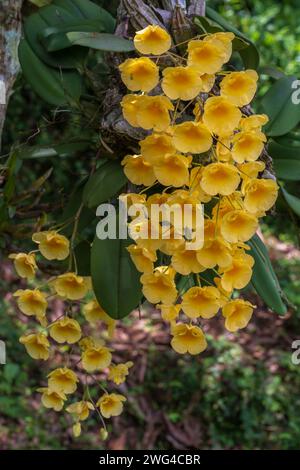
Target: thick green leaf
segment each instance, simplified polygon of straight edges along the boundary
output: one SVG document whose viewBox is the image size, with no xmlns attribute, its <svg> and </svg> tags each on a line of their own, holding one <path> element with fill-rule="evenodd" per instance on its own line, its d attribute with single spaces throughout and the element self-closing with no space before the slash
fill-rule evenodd
<svg viewBox="0 0 300 470">
<path fill-rule="evenodd" d="M 71 44 L 75 45 L 79 45 L 99 50 L 107 51 L 120 52 L 126 52 L 133 51 L 134 47 L 133 42 L 123 38 L 116 36 L 112 34 L 104 33 L 74 32 L 70 32 L 66 34 L 66 35 Z"/>
<path fill-rule="evenodd" d="M 77 273 L 81 276 L 90 276 L 91 274 L 90 268 L 91 262 L 91 245 L 89 241 L 87 240 L 83 240 L 80 242 L 75 246 L 74 253 L 76 261 Z"/>
<path fill-rule="evenodd" d="M 75 23 L 78 19 L 71 15 L 68 11 L 63 8 L 52 5 L 50 5 L 40 9 L 35 13 L 31 15 L 25 20 L 24 25 L 25 38 L 38 58 L 46 64 L 52 67 L 67 68 L 75 68 L 84 61 L 86 51 L 82 48 L 74 48 L 69 51 L 67 55 L 63 52 L 59 51 L 51 54 L 46 50 L 41 41 L 41 35 L 44 30 L 50 27 L 62 26 Z"/>
<path fill-rule="evenodd" d="M 262 66 L 264 67 L 260 67 L 259 70 L 260 74 L 264 74 L 269 76 L 277 80 L 278 79 L 285 77 L 285 76 L 284 72 L 277 68 L 270 66 Z"/>
<path fill-rule="evenodd" d="M 61 232 L 66 236 L 69 237 L 71 236 L 74 226 L 74 220 L 75 216 L 79 209 L 82 203 L 83 191 L 87 178 L 84 178 L 75 188 L 70 197 L 67 203 L 61 216 L 58 221 L 61 224 L 66 224 L 66 225 Z M 90 209 L 84 206 L 81 211 L 77 229 L 77 233 L 81 234 L 80 233 L 95 220 L 95 213 Z"/>
<path fill-rule="evenodd" d="M 43 30 L 40 35 L 41 40 L 48 52 L 57 51 L 66 48 L 72 47 L 72 43 L 67 39 L 66 33 L 74 31 L 95 32 L 101 32 L 106 31 L 104 27 L 101 23 L 101 21 L 83 20 L 79 23 L 75 23 L 67 25 L 56 27 L 50 27 Z"/>
<path fill-rule="evenodd" d="M 300 134 L 296 132 L 289 132 L 289 133 L 285 135 L 280 137 L 276 137 L 275 140 L 278 144 L 285 146 L 294 148 L 294 147 L 299 149 L 300 147 Z"/>
<path fill-rule="evenodd" d="M 272 266 L 267 249 L 261 239 L 256 234 L 248 243 L 251 248 L 250 254 L 252 255 L 255 261 L 253 269 L 253 275 L 251 281 L 258 294 L 271 309 L 280 315 L 284 315 L 287 310 L 286 306 L 283 302 L 282 298 L 281 289 L 277 278 Z"/>
<path fill-rule="evenodd" d="M 244 65 L 246 69 L 257 69 L 259 65 L 259 54 L 257 48 L 251 43 L 250 42 L 249 47 L 241 49 L 239 53 L 243 61 Z"/>
<path fill-rule="evenodd" d="M 273 139 L 268 145 L 268 151 L 273 159 L 273 163 L 276 173 L 277 177 L 283 179 L 287 180 L 294 181 L 300 180 L 300 139 L 299 141 L 291 137 L 284 136 L 284 137 Z"/>
<path fill-rule="evenodd" d="M 47 5 L 51 3 L 52 0 L 29 0 L 30 2 L 39 7 L 39 8 Z"/>
<path fill-rule="evenodd" d="M 127 180 L 122 167 L 119 161 L 113 161 L 109 160 L 100 166 L 100 167 L 91 177 L 86 184 L 83 193 L 83 201 L 86 206 L 90 208 L 95 207 L 104 202 L 109 200 L 109 199 L 117 194 L 126 183 Z"/>
<path fill-rule="evenodd" d="M 215 33 L 224 30 L 218 24 L 213 21 L 212 21 L 206 17 L 198 16 L 196 16 L 194 20 L 196 26 L 200 29 L 202 33 Z"/>
<path fill-rule="evenodd" d="M 75 17 L 88 19 L 95 20 L 101 20 L 101 22 L 105 24 L 105 31 L 113 33 L 115 26 L 115 20 L 111 14 L 104 9 L 92 2 L 88 0 L 53 0 L 53 4 L 57 6 L 65 8 L 70 13 Z"/>
<path fill-rule="evenodd" d="M 52 5 L 63 8 L 69 12 L 74 18 L 82 19 L 86 19 L 87 18 L 85 14 L 83 12 L 76 4 L 75 0 L 52 0 Z"/>
<path fill-rule="evenodd" d="M 248 44 L 248 48 L 242 48 L 239 53 L 243 61 L 245 67 L 248 68 L 257 69 L 259 65 L 259 54 L 257 49 L 254 43 L 248 39 L 245 35 L 229 23 L 220 15 L 216 11 L 211 8 L 207 6 L 206 9 L 206 16 L 211 20 L 220 25 L 224 30 L 233 32 L 237 37 L 243 39 Z"/>
<path fill-rule="evenodd" d="M 264 129 L 267 135 L 272 136 L 281 136 L 292 130 L 300 121 L 300 106 L 292 102 L 292 95 L 294 91 L 292 84 L 296 77 L 286 76 L 281 78 L 274 83 L 262 99 L 261 104 L 261 110 L 268 115 L 270 120 Z"/>
<path fill-rule="evenodd" d="M 300 159 L 296 160 L 297 159 L 286 159 L 288 158 L 280 159 L 277 158 L 273 160 L 273 164 L 276 174 L 276 175 L 279 179 L 283 179 L 291 181 L 296 181 L 300 180 Z"/>
<path fill-rule="evenodd" d="M 75 71 L 68 71 L 60 72 L 42 62 L 34 53 L 26 40 L 21 40 L 18 51 L 20 62 L 24 76 L 36 93 L 45 101 L 52 105 L 59 106 L 65 104 L 73 99 L 80 99 L 82 81 L 80 75 Z"/>
<path fill-rule="evenodd" d="M 289 193 L 283 188 L 281 188 L 282 190 L 283 195 L 287 203 L 292 210 L 300 217 L 300 199 L 297 197 Z"/>
<path fill-rule="evenodd" d="M 132 312 L 138 305 L 142 297 L 142 293 L 140 281 L 140 274 L 135 267 L 126 248 L 133 240 L 106 239 L 102 240 L 96 236 L 92 245 L 91 258 L 91 274 L 93 289 L 96 297 L 99 303 L 110 317 L 117 319 L 123 318 Z"/>
<path fill-rule="evenodd" d="M 249 42 L 248 42 L 244 39 L 240 37 L 235 37 L 232 44 L 233 48 L 233 51 L 237 51 L 240 52 L 240 51 L 245 49 L 249 47 Z"/>
<path fill-rule="evenodd" d="M 268 145 L 268 151 L 272 158 L 275 159 L 293 159 L 297 160 L 298 158 L 300 161 L 300 143 L 299 141 L 299 146 L 293 146 L 283 145 L 279 143 L 277 142 L 279 141 L 270 141 Z"/>
</svg>

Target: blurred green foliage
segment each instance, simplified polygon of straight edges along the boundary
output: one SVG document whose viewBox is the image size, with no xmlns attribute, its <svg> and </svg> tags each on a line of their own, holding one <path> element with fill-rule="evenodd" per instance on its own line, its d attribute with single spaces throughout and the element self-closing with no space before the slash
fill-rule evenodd
<svg viewBox="0 0 300 470">
<path fill-rule="evenodd" d="M 294 305 L 295 309 L 294 315 L 293 317 L 295 325 L 295 332 L 299 331 L 300 311 L 300 260 L 293 257 L 289 259 L 283 258 L 278 260 L 274 263 L 276 271 L 278 275 L 281 280 L 281 286 L 288 298 L 290 302 Z"/>
<path fill-rule="evenodd" d="M 267 66 L 278 67 L 287 74 L 299 74 L 300 66 L 300 44 L 299 40 L 300 30 L 299 18 L 300 6 L 300 0 L 209 0 L 208 5 L 215 9 L 225 18 L 248 36 L 256 45 L 259 50 L 261 59 L 260 66 Z"/>
<path fill-rule="evenodd" d="M 143 385 L 151 398 L 155 397 L 157 409 L 163 409 L 171 421 L 176 423 L 182 421 L 188 407 L 191 415 L 199 420 L 201 435 L 201 448 L 220 449 L 298 449 L 300 436 L 300 419 L 297 410 L 300 404 L 300 398 L 297 390 L 300 385 L 300 367 L 292 365 L 290 353 L 278 350 L 274 352 L 273 360 L 277 367 L 272 373 L 272 367 L 257 359 L 247 356 L 239 344 L 230 342 L 222 336 L 215 340 L 209 339 L 213 351 L 205 358 L 178 361 L 176 365 L 160 361 L 153 364 Z M 160 441 L 160 448 L 165 449 L 166 442 Z M 158 353 L 154 351 L 152 361 Z"/>
</svg>

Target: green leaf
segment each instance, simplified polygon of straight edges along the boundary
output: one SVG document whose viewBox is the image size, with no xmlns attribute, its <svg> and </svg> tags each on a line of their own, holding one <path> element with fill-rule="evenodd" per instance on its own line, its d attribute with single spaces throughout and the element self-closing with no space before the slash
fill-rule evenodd
<svg viewBox="0 0 300 470">
<path fill-rule="evenodd" d="M 259 54 L 257 49 L 254 43 L 248 39 L 245 35 L 232 25 L 214 10 L 207 6 L 206 9 L 206 16 L 211 20 L 220 25 L 224 30 L 233 32 L 237 37 L 242 39 L 248 44 L 248 48 L 242 48 L 239 53 L 243 61 L 245 67 L 248 68 L 257 69 L 259 65 Z"/>
<path fill-rule="evenodd" d="M 75 23 L 57 27 L 50 27 L 43 30 L 40 34 L 41 40 L 48 52 L 57 51 L 66 48 L 73 47 L 72 43 L 68 39 L 66 33 L 74 31 L 95 32 L 101 32 L 106 31 L 104 27 L 101 23 L 101 21 L 83 20 L 79 23 Z"/>
<path fill-rule="evenodd" d="M 239 53 L 243 61 L 244 65 L 246 69 L 257 69 L 259 65 L 259 54 L 257 48 L 251 43 L 250 42 L 249 47 L 243 49 L 239 51 Z"/>
<path fill-rule="evenodd" d="M 95 207 L 116 195 L 126 183 L 127 180 L 122 167 L 119 161 L 110 160 L 103 163 L 100 167 L 90 178 L 86 184 L 83 193 L 83 203 L 90 208 Z"/>
<path fill-rule="evenodd" d="M 87 240 L 83 240 L 80 242 L 75 246 L 74 253 L 76 261 L 77 273 L 81 276 L 90 276 L 91 274 L 91 267 L 90 269 L 91 261 L 91 245 L 89 241 Z"/>
<path fill-rule="evenodd" d="M 7 168 L 7 176 L 8 174 L 4 187 L 3 192 L 3 196 L 4 200 L 9 201 L 12 197 L 14 193 L 16 184 L 16 176 L 22 162 L 20 160 L 20 155 L 18 151 L 14 149 L 12 149 L 6 164 Z"/>
<path fill-rule="evenodd" d="M 295 90 L 292 88 L 292 84 L 296 77 L 286 76 L 281 78 L 274 83 L 262 99 L 260 104 L 262 111 L 268 115 L 270 120 L 264 129 L 267 135 L 272 136 L 280 136 L 289 132 L 300 122 L 300 106 L 292 102 L 292 95 Z"/>
<path fill-rule="evenodd" d="M 273 164 L 276 174 L 278 178 L 287 180 L 294 181 L 300 180 L 300 140 L 297 140 L 297 135 L 291 134 L 287 134 L 287 136 L 281 137 L 276 138 L 269 142 L 268 147 L 268 151 L 273 159 Z"/>
<path fill-rule="evenodd" d="M 286 305 L 283 303 L 280 285 L 274 271 L 269 257 L 268 250 L 258 235 L 254 235 L 248 243 L 251 248 L 250 254 L 252 255 L 255 261 L 253 269 L 253 273 L 251 281 L 258 294 L 264 301 L 267 305 L 270 308 L 275 312 L 283 316 L 287 311 Z"/>
<path fill-rule="evenodd" d="M 53 4 L 64 8 L 75 17 L 88 19 L 93 20 L 100 20 L 105 26 L 105 30 L 112 33 L 115 28 L 115 20 L 111 14 L 101 7 L 92 2 L 88 0 L 53 0 Z"/>
<path fill-rule="evenodd" d="M 102 240 L 96 236 L 93 242 L 91 254 L 91 275 L 94 293 L 99 303 L 110 317 L 117 319 L 125 317 L 133 311 L 138 305 L 142 297 L 142 293 L 140 281 L 140 274 L 135 267 L 126 248 L 133 240 L 106 239 Z"/>
<path fill-rule="evenodd" d="M 52 105 L 59 106 L 65 104 L 72 99 L 80 99 L 82 81 L 80 75 L 75 71 L 66 71 L 62 72 L 58 71 L 53 68 L 48 66 L 41 61 L 34 53 L 26 40 L 21 40 L 19 46 L 18 52 L 23 74 L 33 89 L 43 100 Z"/>
<path fill-rule="evenodd" d="M 291 181 L 296 181 L 300 180 L 300 159 L 297 160 L 284 158 L 285 159 L 277 159 L 277 158 L 273 160 L 273 164 L 275 171 L 276 175 L 279 179 L 283 179 Z"/>
<path fill-rule="evenodd" d="M 78 210 L 82 203 L 83 191 L 85 183 L 87 178 L 84 178 L 75 188 L 70 197 L 58 222 L 61 224 L 67 223 L 66 227 L 60 232 L 68 237 L 71 236 L 73 230 L 74 224 L 74 218 Z M 88 226 L 92 223 L 95 218 L 95 212 L 86 207 L 83 207 L 80 216 L 78 223 L 77 231 L 79 234 Z"/>
<path fill-rule="evenodd" d="M 267 75 L 277 80 L 281 78 L 285 77 L 285 76 L 284 72 L 277 68 L 270 66 L 263 66 L 259 68 L 259 73 Z"/>
<path fill-rule="evenodd" d="M 283 188 L 281 188 L 283 195 L 287 203 L 292 210 L 300 217 L 300 199 L 297 197 L 289 193 Z"/>
<path fill-rule="evenodd" d="M 52 0 L 29 0 L 30 2 L 39 7 L 39 8 L 47 5 L 51 3 Z"/>
<path fill-rule="evenodd" d="M 74 156 L 75 153 L 86 150 L 90 145 L 90 141 L 79 141 L 77 142 L 72 142 L 50 146 L 31 146 L 25 148 L 21 155 L 23 159 L 34 159 L 45 158 L 58 157 L 63 158 L 71 156 Z"/>
<path fill-rule="evenodd" d="M 200 29 L 202 33 L 214 33 L 218 32 L 223 31 L 223 27 L 222 29 L 218 24 L 213 21 L 212 21 L 206 17 L 200 16 L 196 16 L 194 20 L 194 22 L 199 29 Z"/>
<path fill-rule="evenodd" d="M 75 0 L 52 0 L 52 5 L 63 8 L 69 12 L 74 18 L 83 19 L 87 18 L 86 17 L 83 12 L 76 4 Z"/>
<path fill-rule="evenodd" d="M 275 159 L 293 159 L 297 160 L 299 158 L 300 160 L 300 141 L 298 146 L 287 145 L 285 144 L 280 144 L 278 140 L 277 142 L 273 140 L 269 142 L 268 147 L 268 151 L 272 158 Z"/>
<path fill-rule="evenodd" d="M 232 44 L 233 48 L 233 51 L 236 51 L 241 52 L 239 51 L 246 49 L 248 46 L 249 48 L 249 42 L 248 42 L 240 37 L 235 37 Z"/>
<path fill-rule="evenodd" d="M 107 51 L 120 52 L 129 52 L 134 50 L 133 42 L 123 38 L 116 36 L 112 34 L 104 33 L 74 32 L 70 32 L 66 34 L 66 35 L 71 44 L 75 45 L 79 45 L 99 50 Z"/>
<path fill-rule="evenodd" d="M 289 147 L 296 148 L 300 149 L 300 134 L 296 132 L 289 132 L 289 133 L 285 135 L 280 137 L 276 137 L 275 140 L 278 144 Z"/>
<path fill-rule="evenodd" d="M 52 67 L 67 69 L 78 67 L 83 61 L 86 55 L 86 51 L 82 48 L 73 48 L 67 55 L 63 52 L 59 51 L 51 54 L 44 47 L 40 39 L 42 31 L 50 27 L 61 26 L 65 26 L 69 24 L 73 24 L 78 20 L 63 8 L 52 5 L 50 5 L 40 9 L 35 13 L 26 18 L 24 25 L 25 38 L 28 42 L 31 48 L 38 58 L 46 64 Z"/>
</svg>

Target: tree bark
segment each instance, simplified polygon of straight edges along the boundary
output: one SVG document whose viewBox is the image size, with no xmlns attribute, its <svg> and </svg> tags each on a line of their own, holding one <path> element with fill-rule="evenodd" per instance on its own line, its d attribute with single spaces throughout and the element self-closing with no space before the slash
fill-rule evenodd
<svg viewBox="0 0 300 470">
<path fill-rule="evenodd" d="M 0 149 L 1 147 L 1 140 L 5 119 L 8 103 L 16 77 L 19 71 L 19 64 L 17 51 L 19 42 L 21 37 L 21 9 L 23 0 L 1 0 L 0 13 L 0 95 Z"/>
<path fill-rule="evenodd" d="M 188 14 L 191 16 L 205 16 L 206 1 L 204 0 L 191 0 L 190 3 L 188 10 Z"/>
</svg>

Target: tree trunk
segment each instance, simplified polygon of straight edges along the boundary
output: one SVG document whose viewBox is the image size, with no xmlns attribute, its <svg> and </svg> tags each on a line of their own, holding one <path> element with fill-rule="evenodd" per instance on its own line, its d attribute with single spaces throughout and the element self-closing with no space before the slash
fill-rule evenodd
<svg viewBox="0 0 300 470">
<path fill-rule="evenodd" d="M 0 13 L 0 95 L 0 149 L 1 147 L 1 139 L 8 103 L 12 90 L 13 85 L 19 70 L 19 64 L 17 50 L 21 35 L 21 9 L 23 0 L 1 0 Z"/>
</svg>

